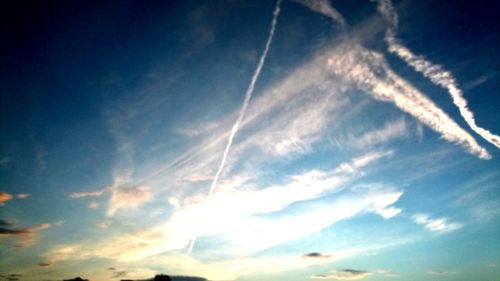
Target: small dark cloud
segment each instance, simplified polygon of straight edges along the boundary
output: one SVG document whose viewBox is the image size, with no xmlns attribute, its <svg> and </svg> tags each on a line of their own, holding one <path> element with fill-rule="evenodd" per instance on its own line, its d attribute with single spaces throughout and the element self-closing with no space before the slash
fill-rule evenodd
<svg viewBox="0 0 500 281">
<path fill-rule="evenodd" d="M 37 226 L 20 228 L 15 227 L 14 223 L 10 222 L 11 221 L 1 219 L 0 222 L 0 238 L 3 236 L 20 235 L 27 234 L 31 234 L 33 233 L 47 228 L 50 227 L 50 224 L 41 224 Z"/>
<path fill-rule="evenodd" d="M 0 227 L 12 227 L 14 224 L 10 221 L 2 219 L 0 219 Z"/>
<path fill-rule="evenodd" d="M 372 274 L 372 273 L 364 270 L 346 269 L 341 269 L 337 270 L 333 270 L 332 273 L 328 274 L 318 274 L 311 276 L 312 279 L 333 280 L 360 280 L 365 278 Z"/>
<path fill-rule="evenodd" d="M 106 269 L 109 271 L 114 271 L 117 269 L 114 267 L 110 267 Z"/>
<path fill-rule="evenodd" d="M 41 267 L 48 267 L 52 266 L 52 264 L 47 262 L 44 262 L 37 264 Z"/>
<path fill-rule="evenodd" d="M 0 222 L 0 239 L 11 237 L 15 237 L 19 240 L 13 245 L 16 248 L 23 248 L 33 244 L 36 239 L 36 233 L 42 230 L 49 228 L 51 225 L 46 223 L 31 227 L 21 227 L 23 228 L 18 227 L 10 221 L 1 219 Z"/>
<path fill-rule="evenodd" d="M 7 281 L 16 281 L 20 280 L 21 274 L 9 274 L 7 275 L 0 275 L 0 279 L 3 280 L 5 279 Z M 2 278 L 4 279 L 1 279 Z"/>
<path fill-rule="evenodd" d="M 0 227 L 0 236 L 15 235 L 27 234 L 30 233 L 29 229 L 18 229 L 8 228 Z"/>
<path fill-rule="evenodd" d="M 313 252 L 303 255 L 304 258 L 329 258 L 332 256 L 329 254 L 323 254 L 316 252 Z"/>
<path fill-rule="evenodd" d="M 90 281 L 87 279 L 83 279 L 79 277 L 77 277 L 73 279 L 66 279 L 62 281 Z"/>
<path fill-rule="evenodd" d="M 113 278 L 118 278 L 125 277 L 129 274 L 128 273 L 127 271 L 117 271 L 113 272 Z"/>
</svg>

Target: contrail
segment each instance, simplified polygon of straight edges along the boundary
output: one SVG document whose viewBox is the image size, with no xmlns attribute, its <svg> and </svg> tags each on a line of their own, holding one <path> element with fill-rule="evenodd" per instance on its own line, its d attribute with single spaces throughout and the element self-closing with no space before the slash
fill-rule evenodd
<svg viewBox="0 0 500 281">
<path fill-rule="evenodd" d="M 400 43 L 395 35 L 398 24 L 398 17 L 394 9 L 390 0 L 378 0 L 378 9 L 385 18 L 389 22 L 390 26 L 385 35 L 385 39 L 389 46 L 388 50 L 401 58 L 416 71 L 422 73 L 425 77 L 429 78 L 431 82 L 447 90 L 452 98 L 453 102 L 457 107 L 461 115 L 473 131 L 498 148 L 500 148 L 500 137 L 494 134 L 488 130 L 480 127 L 476 124 L 474 114 L 470 110 L 461 90 L 458 86 L 456 81 L 451 72 L 446 70 L 440 65 L 434 64 L 428 61 L 422 56 L 416 55 L 409 49 Z"/>
<path fill-rule="evenodd" d="M 253 93 L 256 82 L 264 65 L 266 57 L 270 47 L 275 30 L 277 22 L 278 17 L 280 13 L 280 5 L 282 0 L 277 0 L 273 15 L 271 26 L 265 47 L 245 94 L 245 98 L 241 108 L 237 119 L 232 128 L 224 151 L 223 156 L 218 169 L 214 178 L 211 185 L 208 197 L 209 199 L 211 197 L 217 185 L 218 180 L 226 162 L 226 160 L 234 138 L 238 130 L 247 109 L 248 105 Z M 196 237 L 193 237 L 190 243 L 188 253 L 191 254 L 193 248 L 196 241 Z"/>
</svg>

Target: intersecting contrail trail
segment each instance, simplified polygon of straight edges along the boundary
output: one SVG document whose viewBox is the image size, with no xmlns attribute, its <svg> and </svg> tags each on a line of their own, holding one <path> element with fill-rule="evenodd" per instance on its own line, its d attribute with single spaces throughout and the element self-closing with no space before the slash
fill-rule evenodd
<svg viewBox="0 0 500 281">
<path fill-rule="evenodd" d="M 440 65 L 436 65 L 428 61 L 422 56 L 416 55 L 409 49 L 401 44 L 395 35 L 398 24 L 398 16 L 395 11 L 390 0 L 379 0 L 378 8 L 381 13 L 389 22 L 390 26 L 386 33 L 385 39 L 389 46 L 389 51 L 397 55 L 418 72 L 422 73 L 425 77 L 429 78 L 432 83 L 441 87 L 447 90 L 452 98 L 453 102 L 457 107 L 461 115 L 473 131 L 498 148 L 500 148 L 500 136 L 494 134 L 488 130 L 480 127 L 476 124 L 473 112 L 468 108 L 468 104 L 456 82 L 452 74 Z"/>
<path fill-rule="evenodd" d="M 237 119 L 232 128 L 224 151 L 223 156 L 218 169 L 214 178 L 211 185 L 208 197 L 209 199 L 211 197 L 217 185 L 218 180 L 226 162 L 226 160 L 234 138 L 237 132 L 247 109 L 250 100 L 254 91 L 255 85 L 257 80 L 264 65 L 266 57 L 270 47 L 273 38 L 278 17 L 280 13 L 280 5 L 282 0 L 277 0 L 273 15 L 271 26 L 265 47 L 245 94 L 245 98 L 241 108 Z M 190 242 L 188 253 L 191 254 L 193 248 L 196 241 L 196 237 L 193 237 Z"/>
</svg>

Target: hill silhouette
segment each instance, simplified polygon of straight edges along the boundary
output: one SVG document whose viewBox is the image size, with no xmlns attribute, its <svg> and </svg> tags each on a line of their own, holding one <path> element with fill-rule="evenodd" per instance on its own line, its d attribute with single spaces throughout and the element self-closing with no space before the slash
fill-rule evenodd
<svg viewBox="0 0 500 281">
<path fill-rule="evenodd" d="M 192 276 L 181 276 L 177 275 L 171 276 L 162 274 L 160 274 L 151 279 L 136 280 L 126 279 L 122 279 L 119 281 L 209 281 L 205 278 Z"/>
</svg>

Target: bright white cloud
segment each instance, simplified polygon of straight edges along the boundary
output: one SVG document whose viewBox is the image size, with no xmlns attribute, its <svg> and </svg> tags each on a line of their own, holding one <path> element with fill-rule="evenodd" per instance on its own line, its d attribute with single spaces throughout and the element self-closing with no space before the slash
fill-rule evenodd
<svg viewBox="0 0 500 281">
<path fill-rule="evenodd" d="M 339 221 L 368 212 L 383 214 L 383 210 L 391 210 L 392 206 L 401 196 L 402 192 L 378 185 L 362 187 L 345 191 L 334 200 L 325 204 L 309 201 L 323 196 L 340 192 L 348 183 L 362 175 L 362 170 L 377 160 L 391 154 L 386 152 L 372 152 L 345 163 L 330 171 L 313 170 L 290 177 L 289 181 L 283 184 L 264 187 L 253 186 L 249 183 L 242 185 L 246 180 L 235 180 L 235 186 L 225 186 L 209 200 L 190 203 L 174 210 L 168 222 L 146 231 L 131 235 L 121 235 L 101 245 L 97 245 L 92 251 L 92 255 L 126 261 L 135 261 L 166 252 L 185 248 L 192 236 L 209 237 L 226 241 L 219 247 L 220 251 L 241 257 L 315 233 Z M 308 207 L 298 215 L 287 215 L 279 217 L 266 216 L 287 208 L 296 202 L 306 202 Z"/>
<path fill-rule="evenodd" d="M 451 232 L 459 229 L 463 227 L 463 225 L 459 223 L 449 222 L 448 218 L 436 218 L 434 219 L 429 216 L 425 214 L 416 214 L 412 216 L 413 221 L 418 224 L 422 225 L 428 230 L 440 234 Z"/>
</svg>

